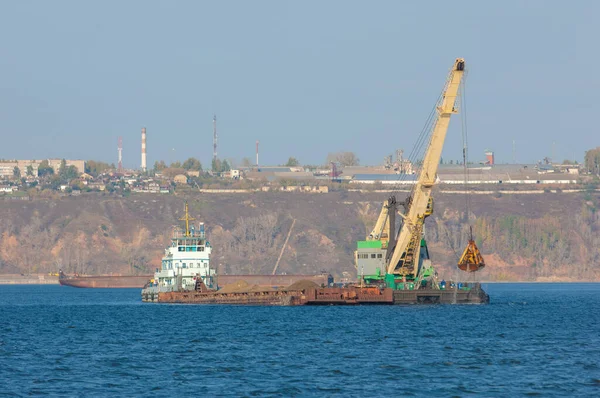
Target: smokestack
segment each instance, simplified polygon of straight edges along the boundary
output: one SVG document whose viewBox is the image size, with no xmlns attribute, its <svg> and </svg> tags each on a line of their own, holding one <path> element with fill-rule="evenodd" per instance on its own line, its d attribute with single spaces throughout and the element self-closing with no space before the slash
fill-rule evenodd
<svg viewBox="0 0 600 398">
<path fill-rule="evenodd" d="M 122 171 L 122 137 L 118 137 L 118 172 L 121 173 Z"/>
<path fill-rule="evenodd" d="M 256 165 L 258 168 L 259 162 L 259 142 L 257 139 L 256 144 Z"/>
<path fill-rule="evenodd" d="M 146 128 L 144 127 L 141 132 L 141 169 L 144 173 L 147 169 L 146 156 Z"/>
</svg>

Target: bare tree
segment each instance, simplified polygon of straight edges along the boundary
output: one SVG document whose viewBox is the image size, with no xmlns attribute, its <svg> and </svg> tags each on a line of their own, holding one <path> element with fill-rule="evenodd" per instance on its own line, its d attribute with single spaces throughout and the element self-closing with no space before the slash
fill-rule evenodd
<svg viewBox="0 0 600 398">
<path fill-rule="evenodd" d="M 332 162 L 336 162 L 343 166 L 358 166 L 360 161 L 354 152 L 338 152 L 336 153 L 329 153 L 327 157 L 326 162 L 328 164 Z"/>
</svg>

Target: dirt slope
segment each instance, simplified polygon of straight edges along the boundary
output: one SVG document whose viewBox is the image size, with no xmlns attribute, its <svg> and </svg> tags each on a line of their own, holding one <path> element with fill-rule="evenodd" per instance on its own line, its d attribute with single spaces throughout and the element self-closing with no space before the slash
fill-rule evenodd
<svg viewBox="0 0 600 398">
<path fill-rule="evenodd" d="M 3 201 L 0 210 L 0 272 L 50 272 L 61 267 L 68 272 L 90 273 L 149 273 L 157 267 L 174 225 L 179 225 L 184 203 L 188 199 L 192 216 L 206 223 L 210 240 L 214 247 L 213 260 L 221 273 L 271 273 L 293 220 L 296 222 L 278 268 L 279 273 L 311 273 L 326 270 L 338 277 L 355 275 L 353 256 L 356 240 L 362 239 L 375 222 L 381 203 L 389 194 L 378 193 L 336 192 L 327 194 L 269 193 L 245 194 L 191 194 L 186 196 L 139 194 L 125 198 L 94 194 L 50 200 L 22 201 Z M 533 195 L 471 195 L 470 219 L 488 263 L 483 278 L 508 280 L 548 278 L 577 279 L 598 277 L 600 250 L 597 234 L 600 224 L 596 210 L 600 201 L 597 194 L 546 193 Z M 435 214 L 427 220 L 427 238 L 436 263 L 448 274 L 454 273 L 455 258 L 465 244 L 468 230 L 464 221 L 465 196 L 445 193 L 436 194 Z"/>
</svg>

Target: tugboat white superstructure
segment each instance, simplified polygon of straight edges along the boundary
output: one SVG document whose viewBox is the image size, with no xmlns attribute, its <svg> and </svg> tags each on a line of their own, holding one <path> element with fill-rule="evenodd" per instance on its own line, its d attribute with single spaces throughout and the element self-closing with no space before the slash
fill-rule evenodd
<svg viewBox="0 0 600 398">
<path fill-rule="evenodd" d="M 204 223 L 199 223 L 198 232 L 190 224 L 194 219 L 189 216 L 187 201 L 185 207 L 185 214 L 181 221 L 185 221 L 185 230 L 175 227 L 169 248 L 165 248 L 165 254 L 162 260 L 161 268 L 156 270 L 154 276 L 142 290 L 142 301 L 158 301 L 158 292 L 191 291 L 195 290 L 197 285 L 201 281 L 209 289 L 217 289 L 216 270 L 210 267 L 210 256 L 212 248 L 206 238 Z"/>
</svg>

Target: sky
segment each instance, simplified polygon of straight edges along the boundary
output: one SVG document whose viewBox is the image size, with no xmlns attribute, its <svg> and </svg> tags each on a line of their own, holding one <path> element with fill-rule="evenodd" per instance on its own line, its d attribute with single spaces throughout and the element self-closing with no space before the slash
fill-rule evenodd
<svg viewBox="0 0 600 398">
<path fill-rule="evenodd" d="M 532 163 L 545 157 L 582 160 L 586 150 L 600 146 L 600 134 L 594 113 L 600 106 L 597 40 L 600 35 L 600 1 L 441 1 L 261 0 L 167 1 L 145 0 L 63 1 L 0 1 L 0 159 L 65 158 L 117 162 L 117 138 L 122 135 L 124 167 L 140 167 L 140 130 L 147 127 L 148 166 L 159 160 L 170 162 L 195 156 L 208 166 L 212 157 L 212 117 L 218 115 L 218 157 L 240 162 L 245 157 L 255 159 L 255 141 L 260 141 L 260 164 L 284 164 L 291 155 L 304 164 L 323 164 L 329 152 L 354 151 L 363 164 L 377 165 L 396 149 L 411 150 L 441 90 L 455 58 L 465 57 L 468 70 L 465 95 L 470 161 L 484 160 L 484 149 L 494 150 L 497 163 Z M 455 115 L 451 121 L 442 157 L 446 160 L 461 158 L 461 116 Z"/>
</svg>

